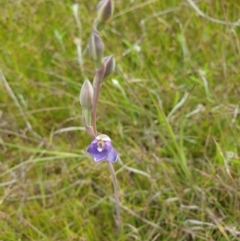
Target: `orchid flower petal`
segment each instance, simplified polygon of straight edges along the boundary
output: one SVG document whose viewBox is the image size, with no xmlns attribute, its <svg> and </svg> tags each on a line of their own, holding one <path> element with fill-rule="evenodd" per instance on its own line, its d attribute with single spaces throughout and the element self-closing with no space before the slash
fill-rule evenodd
<svg viewBox="0 0 240 241">
<path fill-rule="evenodd" d="M 118 157 L 117 153 L 115 149 L 115 148 L 112 147 L 110 152 L 108 153 L 106 157 L 107 161 L 112 162 L 116 162 Z"/>
<path fill-rule="evenodd" d="M 105 159 L 108 153 L 108 150 L 106 149 L 99 149 L 97 143 L 92 144 L 92 142 L 88 147 L 86 151 L 93 157 L 95 162 L 98 162 Z"/>
<path fill-rule="evenodd" d="M 116 150 L 112 147 L 112 143 L 110 138 L 106 135 L 105 134 L 101 134 L 96 137 L 95 138 L 88 147 L 86 151 L 93 157 L 95 162 L 97 162 L 101 161 L 105 159 L 110 162 L 114 162 L 117 161 L 117 154 Z"/>
</svg>

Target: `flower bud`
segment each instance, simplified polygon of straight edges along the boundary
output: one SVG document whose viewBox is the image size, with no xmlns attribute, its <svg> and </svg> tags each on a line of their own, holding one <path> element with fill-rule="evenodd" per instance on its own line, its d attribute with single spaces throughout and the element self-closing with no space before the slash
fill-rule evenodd
<svg viewBox="0 0 240 241">
<path fill-rule="evenodd" d="M 99 2 L 97 8 L 97 21 L 101 23 L 105 23 L 106 22 L 111 18 L 113 14 L 114 8 L 113 0 L 103 0 Z"/>
<path fill-rule="evenodd" d="M 104 78 L 111 74 L 115 69 L 115 61 L 113 55 L 109 55 L 111 56 L 104 57 L 103 61 L 105 65 L 105 69 L 106 67 L 105 71 Z"/>
<path fill-rule="evenodd" d="M 83 85 L 81 89 L 79 98 L 81 106 L 86 109 L 90 109 L 92 108 L 93 100 L 93 87 L 90 81 L 88 80 L 86 80 Z"/>
<path fill-rule="evenodd" d="M 88 47 L 90 55 L 93 59 L 93 60 L 97 62 L 101 62 L 103 55 L 104 49 L 104 45 L 99 35 L 95 32 L 94 31 L 91 35 Z"/>
</svg>

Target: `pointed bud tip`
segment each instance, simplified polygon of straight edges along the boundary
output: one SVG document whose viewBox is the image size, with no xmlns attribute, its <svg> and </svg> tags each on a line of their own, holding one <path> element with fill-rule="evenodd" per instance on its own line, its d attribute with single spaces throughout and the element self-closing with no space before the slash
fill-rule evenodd
<svg viewBox="0 0 240 241">
<path fill-rule="evenodd" d="M 100 23 L 104 23 L 108 21 L 113 15 L 114 9 L 114 5 L 113 0 L 103 0 L 99 2 L 97 8 L 97 19 Z"/>
<path fill-rule="evenodd" d="M 115 60 L 113 56 L 114 55 L 109 55 L 111 56 L 104 57 L 103 61 L 104 61 L 105 66 L 106 70 L 105 71 L 104 78 L 108 76 L 109 75 L 114 72 L 115 68 Z"/>
<path fill-rule="evenodd" d="M 83 84 L 81 89 L 79 98 L 80 102 L 80 103 L 83 108 L 90 109 L 92 108 L 93 100 L 93 87 L 90 81 L 89 80 L 85 80 L 84 84 Z"/>
</svg>

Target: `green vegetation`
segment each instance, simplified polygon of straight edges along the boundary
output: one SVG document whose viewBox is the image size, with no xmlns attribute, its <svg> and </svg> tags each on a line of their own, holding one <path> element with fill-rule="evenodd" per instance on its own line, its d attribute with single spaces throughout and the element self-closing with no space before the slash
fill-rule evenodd
<svg viewBox="0 0 240 241">
<path fill-rule="evenodd" d="M 240 83 L 240 28 L 231 24 L 239 20 L 240 7 L 237 0 L 222 0 L 218 1 L 204 0 L 196 2 L 197 6 L 206 16 L 199 16 L 186 0 L 134 0 L 115 0 L 115 16 L 104 29 L 102 37 L 106 48 L 105 55 L 114 54 L 117 66 L 116 70 L 102 87 L 98 112 L 98 130 L 110 136 L 120 155 L 120 160 L 114 166 L 118 177 L 123 225 L 121 232 L 117 233 L 114 221 L 115 209 L 111 179 L 105 162 L 95 164 L 84 151 L 91 140 L 82 127 L 79 94 L 84 78 L 77 60 L 76 38 L 81 38 L 83 50 L 88 43 L 92 22 L 96 15 L 97 1 L 78 0 L 81 31 L 74 18 L 72 8 L 74 1 L 16 0 L 1 0 L 0 6 L 0 133 L 0 240 L 7 241 L 66 241 L 110 241 L 114 240 L 125 241 L 138 240 L 145 241 L 170 240 L 186 241 L 195 240 L 217 241 L 240 240 L 240 160 L 239 156 L 240 142 Z M 94 75 L 94 65 L 87 53 L 84 57 L 84 73 L 90 80 Z M 208 17 L 223 21 L 218 23 Z"/>
</svg>

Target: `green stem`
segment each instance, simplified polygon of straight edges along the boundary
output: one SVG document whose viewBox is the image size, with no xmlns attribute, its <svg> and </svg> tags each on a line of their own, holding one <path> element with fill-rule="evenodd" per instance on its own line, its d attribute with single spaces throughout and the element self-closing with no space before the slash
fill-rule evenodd
<svg viewBox="0 0 240 241">
<path fill-rule="evenodd" d="M 116 216 L 117 216 L 116 220 L 116 224 L 119 229 L 121 225 L 121 221 L 120 206 L 119 193 L 118 189 L 117 180 L 116 174 L 114 169 L 112 163 L 107 161 L 107 164 L 112 177 L 112 180 L 114 188 L 114 194 L 116 209 Z"/>
</svg>

